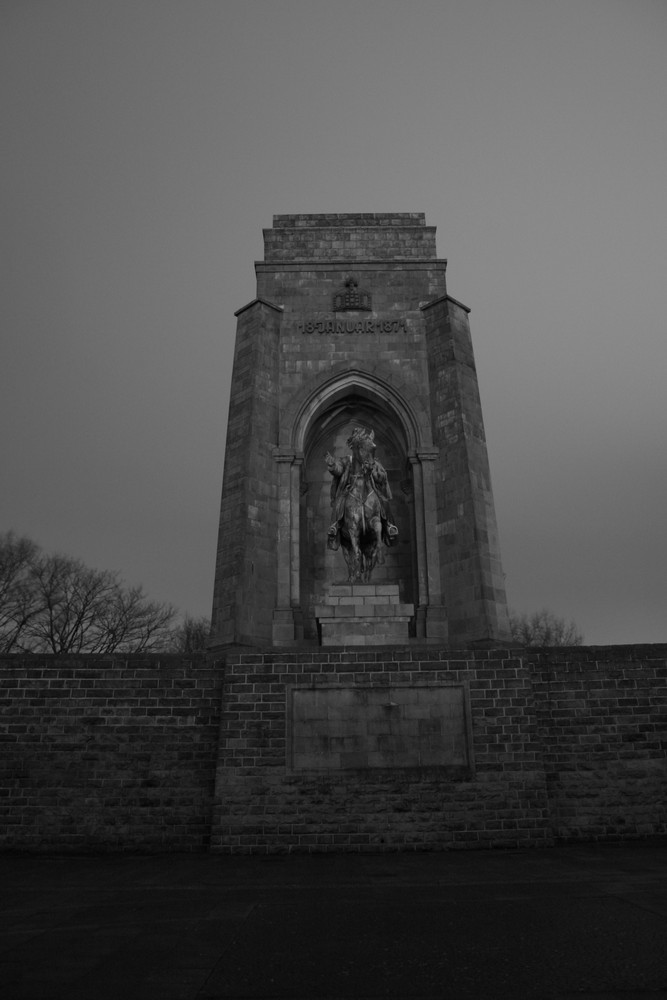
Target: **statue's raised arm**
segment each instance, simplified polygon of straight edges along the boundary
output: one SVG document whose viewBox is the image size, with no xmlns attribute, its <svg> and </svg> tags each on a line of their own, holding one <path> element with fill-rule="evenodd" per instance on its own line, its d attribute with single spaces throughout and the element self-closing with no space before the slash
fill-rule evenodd
<svg viewBox="0 0 667 1000">
<path fill-rule="evenodd" d="M 324 457 L 328 470 L 333 476 L 338 478 L 343 474 L 344 468 L 342 461 L 331 455 L 331 452 L 327 451 Z"/>
</svg>

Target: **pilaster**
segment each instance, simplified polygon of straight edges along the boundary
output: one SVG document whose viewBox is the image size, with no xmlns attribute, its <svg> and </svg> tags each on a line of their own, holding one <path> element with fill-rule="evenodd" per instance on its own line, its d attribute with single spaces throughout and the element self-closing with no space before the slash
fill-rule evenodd
<svg viewBox="0 0 667 1000">
<path fill-rule="evenodd" d="M 481 405 L 468 319 L 469 309 L 447 295 L 422 307 L 426 326 L 430 396 L 434 442 L 440 451 L 434 469 L 436 499 L 433 536 L 440 554 L 443 599 L 447 612 L 450 644 L 463 646 L 478 642 L 509 640 L 510 635 Z"/>
<path fill-rule="evenodd" d="M 276 523 L 275 496 L 276 491 L 272 447 L 277 438 L 278 420 L 278 348 L 282 309 L 264 299 L 256 299 L 237 312 L 237 330 L 227 432 L 214 596 L 211 646 L 271 640 L 271 617 L 276 591 L 275 540 Z"/>
</svg>

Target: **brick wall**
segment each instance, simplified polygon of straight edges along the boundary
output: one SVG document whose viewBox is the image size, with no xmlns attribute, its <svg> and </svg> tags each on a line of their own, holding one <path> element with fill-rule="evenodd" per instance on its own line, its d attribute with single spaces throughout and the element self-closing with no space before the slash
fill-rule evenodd
<svg viewBox="0 0 667 1000">
<path fill-rule="evenodd" d="M 580 648 L 546 651 L 536 658 L 533 676 L 539 739 L 542 744 L 554 833 L 559 839 L 619 839 L 667 832 L 667 646 L 641 646 L 608 648 Z"/>
<path fill-rule="evenodd" d="M 667 833 L 667 808 L 664 791 L 667 768 L 667 646 L 553 651 L 467 651 L 456 654 L 431 648 L 320 651 L 310 654 L 236 653 L 227 657 L 223 723 L 211 847 L 220 851 L 363 850 L 428 849 L 506 846 L 545 846 L 559 839 L 622 839 Z M 343 700 L 367 689 L 387 691 L 386 711 L 395 712 L 414 690 L 421 692 L 415 708 L 417 725 L 432 688 L 433 720 L 441 722 L 439 741 L 461 737 L 458 723 L 446 723 L 436 707 L 440 693 L 452 686 L 465 689 L 469 754 L 463 766 L 402 766 L 424 737 L 411 737 L 406 718 L 364 735 L 351 707 L 348 726 L 339 727 L 340 705 L 328 692 L 337 691 Z M 331 708 L 317 744 L 313 730 L 294 717 L 306 702 L 319 692 Z M 345 753 L 366 754 L 365 767 L 344 766 Z M 395 755 L 377 767 L 378 742 L 384 733 L 384 753 Z M 367 717 L 377 720 L 379 709 L 368 701 Z"/>
<path fill-rule="evenodd" d="M 208 844 L 220 711 L 221 667 L 200 655 L 191 657 L 7 657 L 0 660 L 0 844 L 3 848 L 79 850 L 200 850 Z"/>
<path fill-rule="evenodd" d="M 599 647 L 541 650 L 468 650 L 456 653 L 431 647 L 407 646 L 303 652 L 228 651 L 225 662 L 208 657 L 6 657 L 0 660 L 0 846 L 11 850 L 202 850 L 232 851 L 411 850 L 505 846 L 542 846 L 573 839 L 610 841 L 667 834 L 667 646 Z"/>
<path fill-rule="evenodd" d="M 446 660 L 441 650 L 401 648 L 359 652 L 349 650 L 303 654 L 233 654 L 228 657 L 225 680 L 223 738 L 216 787 L 216 808 L 211 848 L 226 851 L 327 849 L 354 850 L 421 849 L 550 843 L 551 833 L 541 746 L 536 737 L 536 720 L 529 669 L 519 659 L 499 654 L 461 654 L 467 658 Z M 460 767 L 341 768 L 329 771 L 290 768 L 294 730 L 288 710 L 291 690 L 327 688 L 331 686 L 385 688 L 390 702 L 392 687 L 433 688 L 434 692 L 452 684 L 465 688 L 471 737 L 469 770 L 463 774 Z M 410 736 L 403 732 L 407 751 Z"/>
</svg>

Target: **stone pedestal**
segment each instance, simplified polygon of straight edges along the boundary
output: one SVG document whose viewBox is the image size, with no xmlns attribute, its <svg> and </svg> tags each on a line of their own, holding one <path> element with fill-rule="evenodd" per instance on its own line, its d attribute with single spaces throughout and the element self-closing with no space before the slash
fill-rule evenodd
<svg viewBox="0 0 667 1000">
<path fill-rule="evenodd" d="M 315 609 L 322 646 L 343 645 L 383 645 L 409 642 L 409 625 L 414 616 L 414 604 L 401 603 L 398 584 L 341 584 L 331 586 L 329 592 Z"/>
</svg>

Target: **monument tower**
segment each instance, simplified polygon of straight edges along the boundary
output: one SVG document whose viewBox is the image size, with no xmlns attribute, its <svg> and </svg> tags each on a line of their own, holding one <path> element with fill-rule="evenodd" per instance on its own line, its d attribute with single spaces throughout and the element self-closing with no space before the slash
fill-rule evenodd
<svg viewBox="0 0 667 1000">
<path fill-rule="evenodd" d="M 480 400 L 466 306 L 447 295 L 446 260 L 436 257 L 435 234 L 422 213 L 275 215 L 272 228 L 264 231 L 264 260 L 256 263 L 257 298 L 239 310 L 228 422 L 212 622 L 212 644 L 217 647 L 234 644 L 286 646 L 406 643 L 435 643 L 450 648 L 509 641 L 506 603 Z"/>
</svg>

